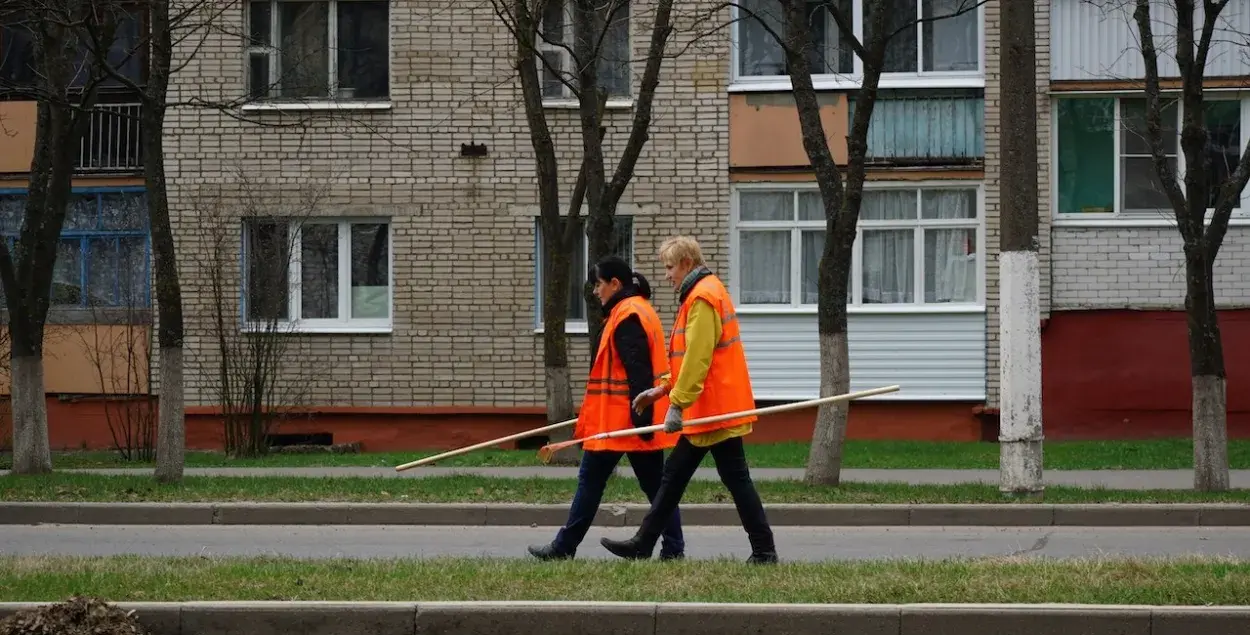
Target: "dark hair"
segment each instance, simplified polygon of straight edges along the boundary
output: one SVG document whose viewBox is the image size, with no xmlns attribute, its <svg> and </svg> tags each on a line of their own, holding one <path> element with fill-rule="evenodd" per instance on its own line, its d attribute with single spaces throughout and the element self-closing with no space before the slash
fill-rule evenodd
<svg viewBox="0 0 1250 635">
<path fill-rule="evenodd" d="M 625 287 L 635 286 L 643 298 L 650 299 L 651 295 L 651 288 L 645 276 L 631 268 L 623 259 L 617 256 L 609 256 L 602 259 L 590 268 L 588 281 L 592 284 L 597 280 L 609 281 L 613 279 L 619 279 Z"/>
</svg>

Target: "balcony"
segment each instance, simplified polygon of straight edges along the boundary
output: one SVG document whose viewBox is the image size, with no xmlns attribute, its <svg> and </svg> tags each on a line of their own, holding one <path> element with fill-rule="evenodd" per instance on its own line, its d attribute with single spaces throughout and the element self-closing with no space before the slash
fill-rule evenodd
<svg viewBox="0 0 1250 635">
<path fill-rule="evenodd" d="M 924 166 L 980 166 L 984 158 L 984 98 L 980 91 L 910 91 L 881 91 L 874 108 L 867 139 L 867 160 L 869 165 L 881 167 Z M 848 128 L 853 125 L 855 104 L 852 98 L 848 115 Z"/>
<path fill-rule="evenodd" d="M 101 176 L 137 175 L 143 171 L 140 131 L 141 104 L 135 103 L 100 103 L 89 114 L 88 124 L 75 154 L 75 172 L 80 175 Z M 34 150 L 37 121 L 37 103 L 32 101 L 0 101 L 0 174 L 24 174 L 29 172 Z"/>
<path fill-rule="evenodd" d="M 135 103 L 107 103 L 97 105 L 90 114 L 89 126 L 80 142 L 75 168 L 77 172 L 84 174 L 132 174 L 141 172 L 143 167 L 140 131 L 141 104 Z"/>
</svg>

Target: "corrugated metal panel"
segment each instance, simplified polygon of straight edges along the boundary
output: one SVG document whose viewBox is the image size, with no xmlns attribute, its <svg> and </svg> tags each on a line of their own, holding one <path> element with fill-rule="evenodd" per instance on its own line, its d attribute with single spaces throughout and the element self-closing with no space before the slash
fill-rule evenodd
<svg viewBox="0 0 1250 635">
<path fill-rule="evenodd" d="M 985 314 L 851 314 L 848 321 L 852 391 L 896 384 L 901 386 L 900 392 L 882 397 L 893 399 L 985 399 L 986 320 Z M 819 352 L 816 315 L 738 315 L 756 399 L 811 399 L 819 396 Z"/>
<path fill-rule="evenodd" d="M 1132 15 L 1136 3 L 1123 0 L 1051 0 L 1050 47 L 1052 80 L 1113 80 L 1142 79 L 1145 73 L 1139 44 L 1140 36 Z M 1250 75 L 1250 0 L 1232 0 L 1220 15 L 1207 64 L 1207 77 Z M 1152 0 L 1153 39 L 1159 52 L 1159 69 L 1161 76 L 1179 76 L 1175 56 L 1176 13 L 1172 0 Z M 1203 19 L 1202 3 L 1198 1 L 1195 16 L 1196 31 L 1200 32 Z"/>
</svg>

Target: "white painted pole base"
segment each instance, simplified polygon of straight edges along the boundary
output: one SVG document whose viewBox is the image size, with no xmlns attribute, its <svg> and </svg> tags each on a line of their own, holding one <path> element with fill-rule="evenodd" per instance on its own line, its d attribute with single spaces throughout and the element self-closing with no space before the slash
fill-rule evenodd
<svg viewBox="0 0 1250 635">
<path fill-rule="evenodd" d="M 1043 489 L 1043 478 L 1040 317 L 1040 285 L 1038 252 L 1030 250 L 1000 253 L 1000 435 L 1000 490 L 1005 493 L 1040 493 Z"/>
</svg>

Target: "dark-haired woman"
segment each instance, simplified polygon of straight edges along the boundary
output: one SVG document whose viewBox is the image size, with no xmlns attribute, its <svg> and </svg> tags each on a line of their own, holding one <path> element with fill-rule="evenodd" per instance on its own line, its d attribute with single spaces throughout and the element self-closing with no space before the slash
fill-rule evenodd
<svg viewBox="0 0 1250 635">
<path fill-rule="evenodd" d="M 650 303 L 651 290 L 648 281 L 619 257 L 607 257 L 591 268 L 589 278 L 604 309 L 605 319 L 600 342 L 588 380 L 574 438 L 581 438 L 602 432 L 661 424 L 668 404 L 657 402 L 638 412 L 630 406 L 637 396 L 659 384 L 669 370 L 664 334 L 660 318 Z M 585 442 L 583 448 L 577 487 L 567 521 L 550 544 L 529 546 L 529 554 L 544 560 L 573 558 L 595 517 L 607 482 L 623 455 L 628 456 L 639 485 L 651 502 L 659 489 L 664 467 L 664 450 L 675 446 L 678 435 L 660 432 Z M 662 532 L 661 559 L 679 559 L 685 555 L 679 513 L 673 513 Z"/>
</svg>

